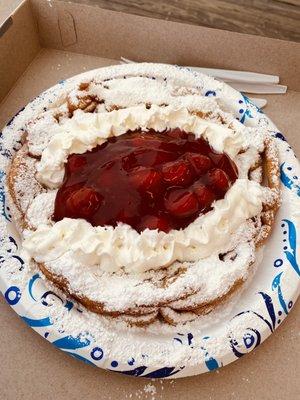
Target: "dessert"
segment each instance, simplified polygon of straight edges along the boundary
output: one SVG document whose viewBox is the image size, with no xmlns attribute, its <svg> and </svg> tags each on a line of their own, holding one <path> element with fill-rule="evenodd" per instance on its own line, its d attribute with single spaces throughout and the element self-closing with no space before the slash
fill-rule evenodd
<svg viewBox="0 0 300 400">
<path fill-rule="evenodd" d="M 163 65 L 140 64 L 99 69 L 70 82 L 64 92 L 48 106 L 25 121 L 23 142 L 12 161 L 8 177 L 8 186 L 16 221 L 23 238 L 24 257 L 32 263 L 36 264 L 47 279 L 92 311 L 111 318 L 119 318 L 133 325 L 144 326 L 158 319 L 176 325 L 210 312 L 237 292 L 250 277 L 255 264 L 259 261 L 261 250 L 271 231 L 280 201 L 278 156 L 274 140 L 265 129 L 243 126 L 217 99 L 203 96 L 197 76 L 177 68 Z"/>
</svg>

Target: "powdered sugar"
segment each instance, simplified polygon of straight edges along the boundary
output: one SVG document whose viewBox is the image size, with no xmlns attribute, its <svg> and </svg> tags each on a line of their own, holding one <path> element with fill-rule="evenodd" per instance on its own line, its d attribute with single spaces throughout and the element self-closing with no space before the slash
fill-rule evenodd
<svg viewBox="0 0 300 400">
<path fill-rule="evenodd" d="M 53 214 L 54 210 L 54 204 L 57 191 L 49 191 L 37 195 L 32 201 L 27 211 L 26 217 L 32 228 L 38 228 L 39 225 L 51 223 L 51 218 Z"/>
<path fill-rule="evenodd" d="M 31 299 L 30 308 L 24 300 L 28 297 L 28 282 L 39 270 L 37 265 L 25 263 L 21 272 L 19 262 L 5 251 L 11 250 L 13 245 L 7 239 L 1 248 L 1 255 L 5 253 L 5 263 L 1 265 L 1 290 L 6 290 L 13 284 L 22 290 L 22 298 L 14 308 L 20 315 L 36 319 L 50 316 L 53 326 L 35 328 L 42 335 L 51 332 L 47 340 L 52 341 L 71 335 L 75 338 L 89 339 L 92 345 L 73 351 L 76 355 L 85 357 L 98 366 L 119 371 L 131 371 L 142 366 L 147 367 L 142 376 L 156 369 L 171 370 L 174 366 L 175 377 L 207 371 L 210 361 L 214 367 L 223 365 L 237 358 L 233 354 L 233 348 L 241 354 L 247 353 L 270 334 L 270 330 L 262 318 L 257 317 L 252 311 L 259 313 L 265 320 L 269 319 L 265 304 L 258 292 L 262 290 L 272 296 L 275 312 L 282 308 L 276 308 L 277 291 L 270 288 L 273 279 L 279 270 L 273 267 L 274 257 L 278 254 L 280 241 L 278 235 L 279 228 L 274 230 L 276 236 L 267 253 L 272 253 L 258 270 L 255 279 L 251 283 L 251 276 L 247 276 L 246 284 L 251 285 L 251 294 L 246 290 L 241 297 L 237 292 L 230 303 L 222 304 L 207 316 L 200 316 L 192 323 L 183 324 L 181 319 L 176 329 L 157 320 L 147 328 L 129 327 L 127 323 L 119 319 L 106 318 L 89 312 L 76 303 L 70 311 L 66 308 L 66 296 L 46 280 L 37 280 L 38 284 L 34 286 L 32 294 L 38 301 Z M 124 398 L 160 398 L 162 388 L 159 381 L 144 385 L 141 380 L 141 389 L 133 393 L 124 394 Z M 279 218 L 289 218 L 299 213 L 295 196 L 291 195 L 292 191 L 286 190 L 284 212 Z M 285 276 L 291 266 L 284 266 L 282 285 L 284 299 L 295 299 L 290 289 L 295 282 L 295 274 L 290 275 L 291 279 L 287 280 Z M 95 347 L 101 347 L 104 356 L 98 362 L 90 356 Z M 4 238 L 10 235 L 17 238 L 16 233 L 6 232 L 7 223 L 0 226 Z M 8 161 L 0 159 L 1 170 Z M 112 360 L 118 360 L 118 367 L 112 367 Z M 290 205 L 294 207 L 293 213 L 288 212 Z M 20 304 L 24 307 L 18 310 Z M 43 298 L 43 303 L 38 299 Z M 16 249 L 12 253 L 17 254 Z"/>
<path fill-rule="evenodd" d="M 169 279 L 168 287 L 161 284 L 155 284 L 155 277 L 159 279 L 155 273 L 141 274 L 108 274 L 76 261 L 67 253 L 53 261 L 47 263 L 48 269 L 58 275 L 62 275 L 68 280 L 70 290 L 75 293 L 84 295 L 94 301 L 102 303 L 105 310 L 110 311 L 118 310 L 125 311 L 137 307 L 149 306 L 166 303 L 176 299 L 181 296 L 200 291 L 197 297 L 198 301 L 205 302 L 210 301 L 226 292 L 235 280 L 247 277 L 248 266 L 253 260 L 253 247 L 246 243 L 236 247 L 237 257 L 232 261 L 223 262 L 215 255 L 205 259 L 189 265 L 175 263 L 172 268 L 176 277 L 176 271 L 181 267 L 187 267 L 186 272 L 180 275 L 173 281 Z M 161 279 L 165 277 L 166 271 L 161 271 Z M 154 282 L 151 280 L 154 275 Z"/>
<path fill-rule="evenodd" d="M 16 194 L 19 208 L 25 213 L 30 205 L 33 198 L 39 193 L 43 190 L 40 184 L 34 179 L 32 179 L 32 171 L 35 171 L 36 160 L 28 157 L 24 158 L 25 154 L 22 152 L 18 154 L 17 164 L 18 162 L 18 173 L 13 176 L 14 185 L 16 189 Z"/>
<path fill-rule="evenodd" d="M 134 354 L 136 364 L 143 363 L 149 363 L 153 365 L 184 365 L 188 362 L 195 365 L 199 362 L 199 351 L 195 352 L 193 348 L 170 341 L 169 345 L 162 341 L 162 337 L 174 334 L 174 328 L 167 325 L 161 325 L 157 321 L 147 329 L 131 327 L 129 331 L 128 325 L 119 320 L 109 319 L 86 311 L 82 312 L 78 312 L 75 308 L 70 312 L 56 295 L 47 298 L 47 310 L 56 329 L 65 332 L 65 334 L 76 336 L 81 332 L 81 340 L 93 338 L 96 343 L 101 343 L 101 347 L 107 349 L 111 349 L 110 354 L 105 354 L 104 363 L 107 356 L 126 362 Z M 222 320 L 228 315 L 222 306 L 221 309 L 210 315 L 205 317 L 199 317 L 197 321 L 180 328 L 182 334 L 192 330 L 200 332 L 207 326 Z M 33 270 L 25 270 L 11 275 L 10 280 L 22 288 L 21 282 L 25 283 L 34 271 L 36 267 L 32 266 Z M 213 340 L 208 345 L 218 352 L 222 352 L 225 345 L 224 338 L 219 341 Z M 46 281 L 47 290 L 53 290 L 64 300 L 64 295 L 56 288 L 52 288 L 50 283 Z M 13 271 L 16 267 L 9 263 L 7 263 L 7 270 Z M 199 344 L 195 338 L 192 343 L 196 348 Z M 128 340 L 128 331 L 132 338 L 136 337 L 136 340 Z M 225 330 L 222 337 L 225 338 L 227 334 Z M 147 360 L 142 356 L 147 353 Z M 142 334 L 143 340 L 138 339 Z"/>
<path fill-rule="evenodd" d="M 36 156 L 40 155 L 42 151 L 47 145 L 51 139 L 51 137 L 55 135 L 56 129 L 58 129 L 58 122 L 55 116 L 61 114 L 59 113 L 65 114 L 67 110 L 66 109 L 66 103 L 62 107 L 55 109 L 48 110 L 35 119 L 31 120 L 27 123 L 25 128 L 26 130 L 29 149 L 31 154 Z"/>
<path fill-rule="evenodd" d="M 153 396 L 153 400 L 155 398 L 154 395 L 155 395 L 157 391 L 155 386 L 152 384 L 150 383 L 144 386 L 144 392 L 147 393 L 151 394 Z"/>
<path fill-rule="evenodd" d="M 241 251 L 237 249 L 238 257 L 234 260 L 225 262 L 219 259 L 217 254 L 213 254 L 213 259 L 204 260 L 202 265 L 188 266 L 187 271 L 174 280 L 167 276 L 171 283 L 167 287 L 163 287 L 158 280 L 166 280 L 165 271 L 157 275 L 150 272 L 147 276 L 131 274 L 124 276 L 123 272 L 112 276 L 106 273 L 102 274 L 80 260 L 75 260 L 67 253 L 47 263 L 47 267 L 52 271 L 68 278 L 70 287 L 75 293 L 88 295 L 91 299 L 104 303 L 107 310 L 113 311 L 117 308 L 122 311 L 132 308 L 148 306 L 177 300 L 179 293 L 190 294 L 200 290 L 198 301 L 208 301 L 220 296 L 238 279 L 247 279 L 248 265 L 254 260 L 254 251 L 252 238 L 244 243 Z M 264 135 L 255 135 L 254 129 L 244 127 L 230 114 L 223 111 L 216 100 L 207 97 L 199 96 L 200 90 L 197 86 L 199 80 L 191 74 L 173 69 L 169 79 L 164 79 L 169 72 L 170 68 L 154 67 L 155 71 L 150 73 L 156 78 L 133 76 L 142 68 L 146 76 L 150 70 L 148 65 L 142 67 L 138 66 L 105 69 L 98 73 L 89 73 L 85 76 L 94 79 L 89 87 L 82 90 L 75 89 L 69 97 L 70 101 L 79 104 L 87 96 L 94 96 L 108 109 L 116 106 L 121 107 L 135 106 L 141 102 L 161 105 L 164 109 L 170 103 L 177 105 L 184 104 L 193 113 L 200 108 L 202 113 L 207 114 L 206 118 L 221 125 L 231 126 L 234 131 L 239 133 L 245 138 L 253 129 L 253 146 L 256 158 L 261 150 Z M 47 147 L 51 135 L 47 138 L 47 131 L 49 126 L 58 127 L 63 126 L 67 118 L 65 103 L 67 93 L 76 86 L 80 79 L 75 79 L 72 84 L 68 82 L 66 90 L 56 90 L 60 97 L 52 104 L 50 112 L 46 109 L 44 116 L 40 115 L 35 126 L 32 117 L 37 114 L 30 115 L 27 109 L 24 113 L 30 117 L 31 122 L 27 125 L 28 141 L 32 153 L 38 155 Z M 50 203 L 45 196 L 40 195 L 27 213 L 28 218 L 35 227 L 43 223 L 48 222 L 51 211 Z M 244 165 L 239 168 L 245 171 L 249 168 L 253 154 L 246 154 L 244 158 Z M 231 242 L 232 248 L 226 247 L 217 249 L 225 252 L 233 248 L 238 244 Z M 169 273 L 177 270 L 179 265 L 175 264 L 169 269 Z M 103 107 L 98 103 L 97 111 L 104 112 Z M 137 84 L 141 87 L 149 87 L 149 91 L 142 91 Z M 221 88 L 223 84 L 215 82 L 216 88 Z M 142 283 L 146 277 L 150 282 Z M 134 88 L 128 97 L 128 90 Z M 38 138 L 39 130 L 43 134 Z M 99 286 L 104 289 L 99 292 Z M 126 79 L 122 75 L 124 71 Z"/>
</svg>

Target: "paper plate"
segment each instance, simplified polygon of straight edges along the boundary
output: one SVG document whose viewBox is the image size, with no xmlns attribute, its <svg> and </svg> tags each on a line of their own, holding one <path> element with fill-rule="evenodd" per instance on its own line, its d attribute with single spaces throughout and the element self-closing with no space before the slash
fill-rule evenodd
<svg viewBox="0 0 300 400">
<path fill-rule="evenodd" d="M 21 243 L 15 228 L 5 196 L 5 170 L 0 171 L 0 195 L 1 209 L 0 288 L 7 302 L 24 321 L 38 333 L 55 346 L 70 355 L 91 365 L 128 375 L 152 378 L 176 378 L 198 374 L 216 369 L 236 360 L 254 349 L 275 331 L 289 313 L 297 298 L 300 286 L 299 248 L 300 181 L 300 170 L 298 161 L 284 137 L 266 115 L 245 96 L 226 85 L 191 71 L 184 70 L 186 74 L 193 74 L 199 81 L 199 86 L 204 96 L 214 96 L 245 125 L 266 127 L 277 140 L 280 153 L 280 166 L 283 202 L 277 216 L 273 234 L 267 243 L 262 261 L 251 280 L 237 302 L 186 327 L 166 327 L 161 331 L 156 324 L 147 329 L 127 328 L 123 324 L 110 323 L 104 318 L 88 312 L 42 279 L 37 271 L 28 271 L 19 255 Z M 22 124 L 23 115 L 21 111 L 2 132 L 0 144 L 1 165 L 8 164 L 15 150 L 16 142 L 9 146 L 3 144 L 8 142 L 2 139 L 18 126 Z M 31 103 L 30 107 L 41 107 L 45 101 L 55 97 L 60 90 L 75 80 L 94 73 L 89 72 L 60 83 L 42 94 Z"/>
</svg>

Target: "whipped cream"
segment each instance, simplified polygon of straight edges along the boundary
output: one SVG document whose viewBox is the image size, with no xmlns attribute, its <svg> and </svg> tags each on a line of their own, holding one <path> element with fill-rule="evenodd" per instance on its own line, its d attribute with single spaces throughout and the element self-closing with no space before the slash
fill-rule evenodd
<svg viewBox="0 0 300 400">
<path fill-rule="evenodd" d="M 166 278 L 165 270 L 154 270 L 141 273 L 111 273 L 103 271 L 95 265 L 87 265 L 72 257 L 67 253 L 56 259 L 47 263 L 47 268 L 58 276 L 64 276 L 69 283 L 69 287 L 73 292 L 82 294 L 92 300 L 101 303 L 107 311 L 119 310 L 124 311 L 136 306 L 141 307 L 140 311 L 154 304 L 176 300 L 181 296 L 182 290 L 186 295 L 200 291 L 198 299 L 202 302 L 211 301 L 216 298 L 216 288 L 218 288 L 218 295 L 222 296 L 228 290 L 228 286 L 239 279 L 245 279 L 249 273 L 249 266 L 254 260 L 254 241 L 236 243 L 235 250 L 236 258 L 232 260 L 222 261 L 217 254 L 191 263 L 174 263 L 168 267 L 168 272 L 176 274 L 179 268 L 186 268 L 185 272 L 180 275 L 174 280 L 168 279 L 168 284 L 164 286 L 158 284 L 160 279 Z"/>
<path fill-rule="evenodd" d="M 241 131 L 233 129 L 231 124 L 227 126 L 219 123 L 204 119 L 190 113 L 188 107 L 180 107 L 175 103 L 165 107 L 153 105 L 148 110 L 144 104 L 136 106 L 104 113 L 85 113 L 81 110 L 76 110 L 72 118 L 65 120 L 59 125 L 54 125 L 55 133 L 43 151 L 41 159 L 37 166 L 37 177 L 39 181 L 50 188 L 58 188 L 62 182 L 64 174 L 64 168 L 68 155 L 74 153 L 81 154 L 106 141 L 109 137 L 122 135 L 130 130 L 140 129 L 144 130 L 153 129 L 159 132 L 169 129 L 179 128 L 187 132 L 194 133 L 197 138 L 203 136 L 217 152 L 225 152 L 233 159 L 245 144 L 245 140 Z"/>
<path fill-rule="evenodd" d="M 89 265 L 99 266 L 102 271 L 113 272 L 123 269 L 127 272 L 142 272 L 153 269 L 158 269 L 171 264 L 176 260 L 181 262 L 194 261 L 208 257 L 214 253 L 228 250 L 232 234 L 248 219 L 261 212 L 263 195 L 262 188 L 258 183 L 245 179 L 238 179 L 228 191 L 224 198 L 215 202 L 211 211 L 199 217 L 184 230 L 173 230 L 168 233 L 147 229 L 139 233 L 126 224 L 119 224 L 116 228 L 109 226 L 104 227 L 100 226 L 94 227 L 84 219 L 72 219 L 66 218 L 52 225 L 46 224 L 39 225 L 36 231 L 25 231 L 23 246 L 28 255 L 38 262 L 51 262 L 69 252 L 73 258 Z"/>
</svg>

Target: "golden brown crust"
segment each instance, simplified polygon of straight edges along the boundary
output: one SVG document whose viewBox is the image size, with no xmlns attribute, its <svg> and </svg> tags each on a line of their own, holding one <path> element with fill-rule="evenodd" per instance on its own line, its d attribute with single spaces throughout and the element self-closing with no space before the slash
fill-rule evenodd
<svg viewBox="0 0 300 400">
<path fill-rule="evenodd" d="M 28 156 L 28 148 L 25 143 L 16 153 L 12 160 L 6 183 L 7 185 L 8 193 L 14 208 L 14 217 L 20 230 L 28 228 L 25 215 L 28 207 L 32 198 L 30 198 L 26 202 L 27 193 L 30 192 L 34 197 L 43 191 L 42 187 L 35 178 L 35 166 L 36 158 Z"/>
<path fill-rule="evenodd" d="M 173 325 L 177 325 L 178 321 L 174 317 L 180 318 L 183 313 L 187 313 L 190 314 L 190 320 L 194 320 L 197 316 L 206 315 L 212 311 L 217 307 L 226 301 L 240 289 L 244 283 L 244 279 L 238 279 L 228 290 L 226 293 L 221 296 L 219 296 L 213 300 L 209 302 L 204 303 L 199 306 L 195 306 L 195 305 L 183 308 L 163 307 L 160 308 L 159 311 L 161 315 L 169 324 Z"/>
<path fill-rule="evenodd" d="M 25 220 L 25 213 L 21 206 L 20 201 L 20 197 L 16 190 L 16 186 L 20 170 L 23 164 L 26 169 L 26 165 L 24 162 L 24 158 L 26 157 L 28 152 L 26 146 L 23 145 L 19 150 L 14 156 L 11 162 L 11 166 L 7 178 L 7 182 L 8 192 L 15 206 L 20 214 L 23 221 Z"/>
<path fill-rule="evenodd" d="M 275 219 L 276 214 L 280 206 L 280 177 L 278 155 L 278 151 L 272 139 L 268 138 L 265 142 L 265 147 L 262 159 L 263 163 L 264 176 L 266 180 L 266 186 L 272 189 L 273 195 L 274 195 L 272 200 L 263 204 L 263 209 L 261 215 L 261 220 L 262 224 L 260 233 L 257 236 L 255 244 L 257 248 L 261 247 L 265 243 L 271 232 L 274 225 Z"/>
</svg>

